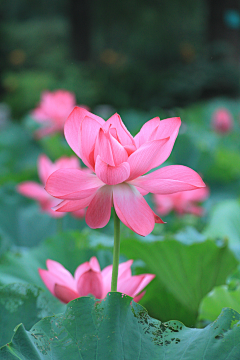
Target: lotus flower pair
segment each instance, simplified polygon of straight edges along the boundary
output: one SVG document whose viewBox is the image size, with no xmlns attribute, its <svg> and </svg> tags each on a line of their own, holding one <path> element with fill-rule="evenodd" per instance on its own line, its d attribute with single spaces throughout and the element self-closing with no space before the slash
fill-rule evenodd
<svg viewBox="0 0 240 360">
<path fill-rule="evenodd" d="M 179 192 L 177 193 L 164 195 L 154 194 L 153 198 L 155 203 L 157 212 L 161 215 L 166 215 L 173 210 L 174 211 L 181 215 L 187 213 L 189 213 L 198 216 L 203 216 L 203 209 L 198 203 L 206 200 L 209 195 L 209 189 L 206 187 L 190 191 Z"/>
<path fill-rule="evenodd" d="M 48 260 L 46 262 L 48 270 L 39 269 L 39 274 L 46 286 L 52 294 L 64 303 L 66 303 L 79 297 L 91 295 L 98 299 L 103 299 L 111 289 L 112 265 L 107 266 L 101 271 L 100 266 L 96 257 L 92 257 L 89 262 L 86 262 L 80 265 L 76 270 L 74 276 L 59 263 L 52 260 Z M 118 286 L 117 290 L 134 298 L 134 302 L 138 302 L 142 297 L 146 293 L 141 291 L 154 279 L 155 275 L 151 274 L 145 274 L 132 276 L 131 267 L 133 260 L 129 260 L 119 265 L 118 280 Z"/>
<path fill-rule="evenodd" d="M 73 150 L 93 173 L 88 173 L 78 169 L 60 169 L 53 173 L 47 180 L 46 189 L 51 196 L 64 200 L 54 208 L 57 212 L 62 211 L 70 212 L 88 207 L 86 214 L 86 223 L 92 228 L 102 228 L 109 222 L 112 206 L 114 206 L 117 216 L 125 225 L 138 234 L 145 236 L 153 230 L 155 223 L 163 223 L 163 220 L 156 215 L 149 206 L 143 196 L 149 193 L 167 194 L 206 187 L 199 175 L 193 170 L 184 166 L 167 166 L 149 173 L 153 169 L 160 166 L 169 156 L 178 133 L 181 122 L 180 118 L 172 118 L 161 120 L 157 117 L 152 119 L 145 123 L 138 134 L 134 138 L 129 132 L 123 123 L 119 115 L 115 114 L 106 121 L 82 108 L 76 106 L 65 123 L 64 131 L 67 142 Z"/>
<path fill-rule="evenodd" d="M 38 201 L 39 204 L 42 211 L 47 213 L 53 217 L 61 217 L 66 214 L 63 212 L 57 212 L 51 209 L 56 206 L 60 201 L 48 194 L 44 188 L 47 180 L 51 173 L 55 172 L 56 170 L 65 168 L 80 169 L 79 160 L 75 156 L 69 157 L 71 158 L 63 157 L 61 158 L 54 163 L 44 154 L 39 156 L 38 163 L 38 173 L 42 184 L 32 181 L 28 181 L 21 183 L 17 186 L 17 190 L 20 194 Z M 81 209 L 73 213 L 73 216 L 80 217 L 84 217 L 85 213 L 85 209 Z M 82 170 L 87 172 L 90 170 Z"/>
</svg>

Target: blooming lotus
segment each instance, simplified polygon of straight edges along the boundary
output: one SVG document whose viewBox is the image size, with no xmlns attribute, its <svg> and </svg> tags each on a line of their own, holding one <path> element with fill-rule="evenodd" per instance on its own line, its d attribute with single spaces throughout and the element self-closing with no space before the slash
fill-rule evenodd
<svg viewBox="0 0 240 360">
<path fill-rule="evenodd" d="M 21 183 L 17 186 L 17 190 L 20 194 L 38 201 L 42 211 L 47 213 L 53 217 L 61 217 L 65 215 L 65 213 L 57 212 L 53 211 L 52 208 L 59 203 L 59 200 L 55 198 L 48 194 L 44 188 L 47 180 L 51 173 L 52 173 L 58 169 L 69 168 L 79 169 L 80 167 L 78 158 L 74 156 L 69 158 L 65 157 L 59 158 L 54 164 L 45 154 L 39 156 L 38 163 L 38 173 L 42 184 L 32 181 L 28 181 Z M 81 209 L 73 214 L 74 216 L 79 217 L 84 217 L 85 213 L 85 209 Z"/>
<path fill-rule="evenodd" d="M 205 188 L 196 189 L 196 190 L 180 192 L 172 194 L 162 195 L 158 194 L 154 194 L 153 198 L 156 205 L 157 212 L 161 215 L 165 215 L 169 213 L 169 212 L 173 210 L 180 214 L 190 213 L 197 216 L 203 216 L 203 209 L 198 203 L 206 200 L 209 195 L 209 190 L 206 186 Z"/>
<path fill-rule="evenodd" d="M 64 123 L 76 104 L 76 100 L 74 94 L 70 92 L 62 90 L 58 90 L 53 92 L 48 91 L 42 92 L 41 100 L 39 105 L 31 114 L 35 121 L 41 123 L 44 127 L 36 131 L 36 137 L 39 138 L 57 132 L 62 132 L 64 127 Z"/>
<path fill-rule="evenodd" d="M 162 164 L 169 156 L 178 133 L 181 122 L 179 117 L 162 120 L 154 118 L 144 124 L 139 133 L 134 137 L 129 133 L 118 114 L 115 114 L 106 121 L 82 108 L 75 107 L 65 123 L 64 131 L 67 142 L 73 150 L 93 173 L 87 173 L 77 169 L 62 169 L 55 172 L 47 179 L 46 190 L 53 196 L 64 200 L 55 207 L 55 211 L 73 211 L 88 207 L 85 220 L 91 228 L 102 228 L 108 223 L 111 213 L 111 207 L 114 206 L 118 218 L 133 231 L 144 236 L 148 234 L 153 230 L 155 223 L 163 223 L 162 219 L 157 216 L 149 206 L 143 196 L 149 193 L 166 194 L 206 187 L 199 175 L 193 170 L 184 166 L 167 166 L 145 175 L 146 173 Z"/>
<path fill-rule="evenodd" d="M 49 291 L 56 297 L 63 302 L 66 303 L 79 297 L 91 295 L 98 299 L 103 299 L 111 289 L 112 265 L 107 266 L 101 271 L 98 261 L 96 257 L 92 257 L 89 262 L 86 262 L 78 266 L 73 277 L 70 272 L 63 267 L 60 263 L 48 259 L 46 262 L 48 270 L 39 269 L 39 274 Z M 118 286 L 117 291 L 121 292 L 134 298 L 134 301 L 137 302 L 144 296 L 145 292 L 140 292 L 154 279 L 155 275 L 151 274 L 144 274 L 132 276 L 131 267 L 133 260 L 129 260 L 119 265 L 118 280 Z"/>
<path fill-rule="evenodd" d="M 227 109 L 223 108 L 218 108 L 214 113 L 212 117 L 212 126 L 214 130 L 218 133 L 223 133 L 221 134 L 227 133 L 231 131 L 233 126 L 233 119 L 231 114 Z"/>
</svg>

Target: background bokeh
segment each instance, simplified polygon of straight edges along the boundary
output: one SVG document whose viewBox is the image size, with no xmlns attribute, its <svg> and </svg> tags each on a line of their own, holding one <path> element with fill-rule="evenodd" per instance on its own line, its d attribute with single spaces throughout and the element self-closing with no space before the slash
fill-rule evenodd
<svg viewBox="0 0 240 360">
<path fill-rule="evenodd" d="M 227 96 L 236 97 L 239 93 L 239 62 L 240 52 L 239 29 L 240 25 L 239 0 L 220 1 L 206 0 L 152 0 L 148 1 L 138 0 L 115 2 L 108 0 L 99 1 L 93 0 L 68 0 L 50 1 L 10 0 L 0 2 L 1 24 L 1 41 L 0 45 L 1 59 L 0 71 L 1 75 L 1 99 L 10 105 L 14 117 L 19 117 L 34 107 L 39 100 L 41 90 L 62 88 L 75 92 L 78 103 L 87 105 L 92 108 L 100 104 L 109 104 L 117 108 L 135 107 L 147 110 L 155 107 L 168 108 L 176 106 L 184 106 L 197 100 L 207 99 L 217 96 Z"/>
</svg>

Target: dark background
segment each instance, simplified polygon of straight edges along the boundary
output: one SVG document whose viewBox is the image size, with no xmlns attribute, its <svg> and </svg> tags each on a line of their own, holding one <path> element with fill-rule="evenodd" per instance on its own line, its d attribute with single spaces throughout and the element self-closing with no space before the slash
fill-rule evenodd
<svg viewBox="0 0 240 360">
<path fill-rule="evenodd" d="M 0 65 L 0 101 L 5 102 L 10 106 L 14 117 L 19 118 L 36 105 L 40 98 L 41 91 L 46 89 L 53 90 L 60 88 L 72 91 L 76 94 L 78 103 L 88 105 L 91 109 L 100 104 L 109 104 L 117 108 L 137 108 L 147 110 L 157 107 L 169 109 L 175 106 L 184 106 L 195 101 L 219 96 L 238 97 L 240 88 L 239 73 L 240 45 L 239 39 L 240 17 L 240 0 L 217 1 L 211 0 L 125 0 L 119 1 L 101 0 L 41 0 L 37 1 L 27 0 L 1 0 L 0 5 L 1 16 L 0 41 L 1 60 Z"/>
</svg>

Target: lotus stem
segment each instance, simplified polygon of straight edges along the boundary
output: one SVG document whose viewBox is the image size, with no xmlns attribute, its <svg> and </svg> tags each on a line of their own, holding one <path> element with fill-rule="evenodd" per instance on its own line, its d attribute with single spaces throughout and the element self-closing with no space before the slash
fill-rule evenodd
<svg viewBox="0 0 240 360">
<path fill-rule="evenodd" d="M 119 265 L 120 247 L 120 220 L 118 217 L 114 207 L 113 211 L 114 215 L 114 240 L 113 259 L 112 277 L 111 286 L 111 290 L 112 292 L 116 292 L 117 290 L 118 270 Z"/>
</svg>

